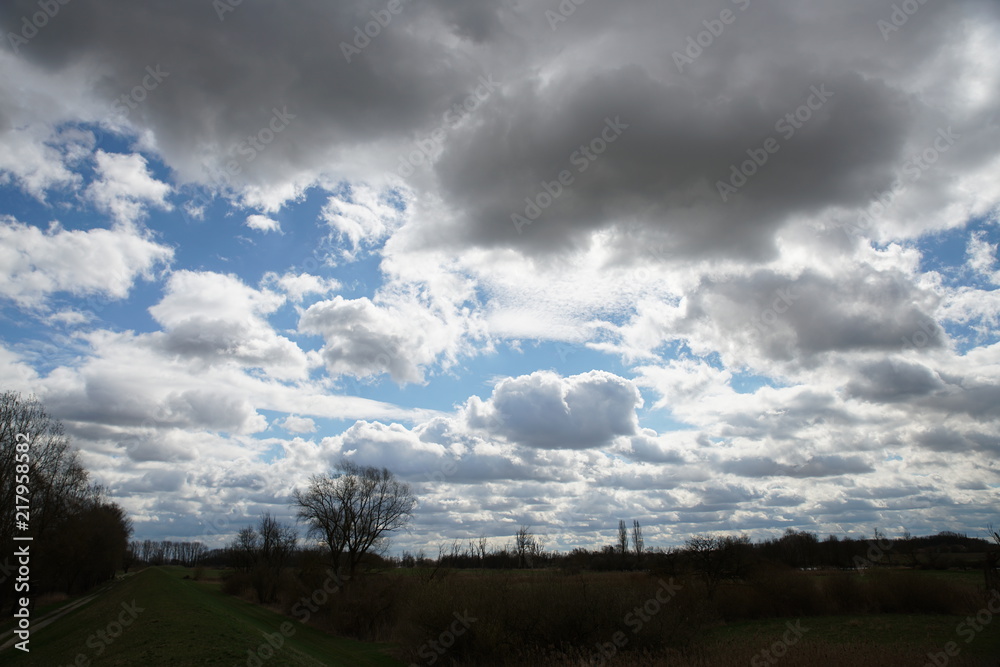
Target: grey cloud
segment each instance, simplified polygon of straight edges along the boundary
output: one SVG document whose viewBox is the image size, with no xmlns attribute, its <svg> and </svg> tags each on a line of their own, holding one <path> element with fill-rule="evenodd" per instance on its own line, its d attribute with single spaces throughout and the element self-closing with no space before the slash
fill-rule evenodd
<svg viewBox="0 0 1000 667">
<path fill-rule="evenodd" d="M 683 508 L 688 512 L 707 512 L 712 513 L 730 511 L 738 508 L 740 504 L 760 499 L 762 494 L 744 486 L 728 484 L 705 488 L 701 492 L 701 501 L 691 507 Z"/>
<path fill-rule="evenodd" d="M 131 436 L 120 441 L 119 446 L 125 450 L 131 460 L 138 462 L 165 462 L 188 461 L 196 458 L 192 443 L 183 444 L 169 441 L 165 438 L 159 435 L 148 434 Z"/>
<path fill-rule="evenodd" d="M 913 439 L 914 443 L 929 450 L 945 453 L 967 453 L 971 451 L 981 451 L 993 454 L 1000 453 L 1000 435 L 995 433 L 973 432 L 963 433 L 955 429 L 944 426 L 936 426 L 922 431 L 916 434 Z"/>
<path fill-rule="evenodd" d="M 979 421 L 988 422 L 996 422 L 998 418 L 997 406 L 1000 405 L 1000 388 L 995 384 L 986 384 L 982 382 L 971 381 L 958 386 L 952 386 L 947 394 L 923 401 L 921 405 L 949 414 L 959 412 L 967 414 Z"/>
<path fill-rule="evenodd" d="M 468 422 L 475 428 L 486 428 L 519 444 L 546 449 L 586 449 L 608 445 L 615 436 L 635 434 L 637 430 L 636 409 L 642 405 L 642 399 L 636 387 L 629 381 L 604 371 L 593 371 L 564 379 L 550 372 L 537 372 L 527 376 L 505 379 L 496 386 L 490 399 L 484 404 L 477 399 L 468 405 Z"/>
<path fill-rule="evenodd" d="M 164 335 L 151 337 L 147 343 L 158 347 L 168 355 L 200 359 L 210 364 L 231 360 L 245 367 L 259 367 L 273 372 L 285 369 L 295 373 L 305 369 L 306 364 L 302 350 L 291 341 L 254 322 L 248 321 L 228 321 L 203 317 L 193 317 L 170 328 Z"/>
<path fill-rule="evenodd" d="M 859 377 L 846 384 L 845 391 L 850 396 L 871 402 L 898 404 L 905 403 L 923 410 L 946 415 L 965 414 L 980 422 L 993 422 L 997 420 L 997 406 L 1000 401 L 1000 389 L 994 385 L 966 379 L 953 373 L 940 373 L 919 363 L 895 358 L 864 365 L 857 369 Z"/>
<path fill-rule="evenodd" d="M 436 419 L 426 428 L 422 425 L 411 430 L 397 424 L 388 425 L 376 422 L 357 422 L 342 434 L 323 442 L 328 449 L 327 459 L 331 469 L 343 455 L 362 465 L 387 466 L 407 481 L 418 483 L 426 490 L 442 484 L 474 484 L 489 481 L 514 481 L 539 480 L 552 481 L 556 479 L 551 462 L 540 460 L 526 461 L 509 449 L 487 453 L 472 449 L 479 440 L 469 434 L 462 434 L 457 423 L 442 425 L 443 419 Z M 453 450 L 456 444 L 461 444 L 462 452 Z"/>
<path fill-rule="evenodd" d="M 23 56 L 55 70 L 77 61 L 91 61 L 100 76 L 98 88 L 110 111 L 113 101 L 141 81 L 146 65 L 158 65 L 169 74 L 128 117 L 131 122 L 154 129 L 162 155 L 188 180 L 204 177 L 201 161 L 217 169 L 234 159 L 242 170 L 233 183 L 259 182 L 309 168 L 354 146 L 394 136 L 400 139 L 431 123 L 448 96 L 466 88 L 482 73 L 432 38 L 437 31 L 447 32 L 431 10 L 414 1 L 352 62 L 348 62 L 339 44 L 355 39 L 355 29 L 372 20 L 369 2 L 330 3 L 313 0 L 291 7 L 275 1 L 244 2 L 220 21 L 212 3 L 186 0 L 160 6 L 108 0 L 86 3 L 70 3 L 22 50 Z M 238 152 L 239 144 L 266 126 L 274 110 L 286 108 L 296 118 L 257 160 Z M 34 2 L 6 2 L 0 17 L 3 27 L 18 25 L 22 15 L 38 11 Z M 486 23 L 476 18 L 478 12 L 454 7 L 455 24 L 485 33 Z M 409 30 L 402 24 L 421 25 L 421 30 Z"/>
<path fill-rule="evenodd" d="M 636 461 L 667 464 L 682 464 L 686 462 L 684 456 L 680 451 L 666 447 L 656 439 L 643 434 L 630 438 L 631 449 L 628 453 L 629 457 Z"/>
<path fill-rule="evenodd" d="M 47 407 L 64 420 L 128 427 L 150 427 L 158 430 L 172 428 L 225 431 L 232 433 L 250 433 L 263 430 L 264 420 L 249 401 L 227 389 L 195 388 L 159 394 L 157 386 L 141 391 L 129 384 L 129 376 L 117 376 L 98 366 L 94 368 L 85 368 L 83 372 L 83 385 L 78 389 L 53 392 L 47 396 Z M 141 458 L 149 447 L 137 441 L 128 441 Z"/>
<path fill-rule="evenodd" d="M 895 403 L 929 395 L 945 387 L 941 379 L 930 369 L 920 364 L 897 360 L 886 360 L 863 366 L 857 370 L 861 377 L 848 383 L 844 390 L 851 396 L 873 402 Z"/>
<path fill-rule="evenodd" d="M 635 63 L 555 84 L 526 85 L 482 112 L 482 122 L 456 135 L 436 170 L 451 201 L 459 207 L 461 225 L 442 228 L 435 242 L 463 241 L 491 245 L 516 245 L 530 254 L 586 244 L 588 232 L 625 220 L 642 225 L 637 243 L 656 243 L 665 258 L 722 253 L 761 258 L 774 254 L 771 237 L 791 213 L 817 212 L 830 205 L 861 204 L 868 195 L 859 188 L 858 174 L 888 168 L 898 155 L 908 123 L 899 95 L 855 75 L 795 72 L 776 91 L 732 84 L 725 101 L 707 102 L 704 90 L 684 81 L 665 82 Z M 745 150 L 758 148 L 768 136 L 779 137 L 774 124 L 809 98 L 811 85 L 827 85 L 834 94 L 819 113 L 825 118 L 801 129 L 732 202 L 722 202 L 715 183 L 730 178 L 730 166 L 748 159 Z M 516 226 L 510 216 L 530 217 L 525 200 L 548 196 L 542 182 L 554 183 L 565 169 L 574 181 L 531 224 Z M 627 128 L 592 161 L 582 149 L 592 142 L 617 136 L 607 130 L 608 119 Z"/>
<path fill-rule="evenodd" d="M 929 350 L 945 346 L 946 334 L 931 315 L 939 297 L 917 287 L 912 280 L 898 272 L 880 271 L 861 264 L 837 279 L 807 272 L 795 278 L 760 270 L 749 277 L 725 280 L 706 279 L 690 296 L 685 316 L 677 325 L 678 332 L 699 335 L 709 333 L 718 339 L 712 343 L 742 355 L 739 345 L 746 345 L 764 358 L 810 366 L 818 364 L 822 355 L 829 352 Z"/>
<path fill-rule="evenodd" d="M 103 74 L 97 86 L 108 104 L 135 85 L 145 66 L 158 64 L 171 73 L 128 120 L 153 132 L 160 151 L 182 180 L 203 179 L 232 159 L 241 168 L 233 183 L 273 184 L 316 179 L 327 168 L 336 172 L 360 155 L 388 170 L 413 141 L 440 125 L 441 114 L 473 89 L 480 75 L 494 74 L 504 85 L 467 123 L 450 132 L 431 177 L 413 182 L 429 200 L 439 196 L 449 215 L 432 210 L 421 212 L 415 243 L 513 247 L 530 255 L 584 246 L 590 231 L 628 222 L 639 230 L 633 239 L 621 237 L 624 252 L 657 244 L 670 259 L 704 256 L 773 257 L 775 233 L 795 215 L 818 213 L 829 207 L 861 207 L 890 184 L 911 140 L 947 120 L 968 137 L 966 161 L 981 163 L 999 139 L 983 130 L 981 111 L 945 108 L 939 100 L 956 98 L 955 78 L 932 69 L 969 24 L 996 25 L 995 3 L 928 4 L 887 42 L 875 25 L 892 10 L 858 0 L 829 7 L 805 0 L 781 5 L 751 2 L 732 25 L 682 73 L 672 59 L 717 11 L 702 5 L 640 1 L 610 5 L 587 3 L 553 32 L 544 13 L 558 2 L 410 2 L 349 64 L 341 49 L 371 17 L 372 5 L 360 2 L 242 3 L 220 21 L 210 3 L 188 0 L 160 6 L 112 0 L 68 4 L 24 50 L 24 56 L 54 71 L 87 60 Z M 782 146 L 728 205 L 720 201 L 715 184 L 772 134 Z M 564 168 L 574 172 L 575 182 L 524 234 L 516 234 L 509 217 Z M 578 146 L 598 136 L 608 116 L 631 126 L 582 174 L 569 160 Z M 285 106 L 296 117 L 282 135 L 252 160 L 233 150 Z M 785 140 L 775 122 L 804 103 L 812 87 L 825 85 L 833 93 L 810 121 Z M 31 0 L 17 0 L 0 9 L 0 21 L 9 29 L 36 8 Z M 908 73 L 926 68 L 932 74 L 919 97 L 906 89 Z M 948 161 L 955 170 L 964 166 L 958 148 Z M 946 173 L 932 187 L 947 187 Z"/>
<path fill-rule="evenodd" d="M 847 457 L 836 455 L 814 456 L 800 464 L 780 463 L 770 458 L 764 457 L 738 459 L 724 462 L 720 465 L 723 471 L 745 477 L 772 477 L 815 478 L 854 474 L 863 474 L 875 472 L 874 468 L 861 457 Z"/>
<path fill-rule="evenodd" d="M 124 483 L 117 487 L 117 492 L 136 493 L 157 493 L 162 492 L 166 493 L 178 491 L 184 483 L 186 478 L 186 473 L 178 470 L 155 469 L 145 473 L 140 477 L 132 481 Z"/>
<path fill-rule="evenodd" d="M 776 493 L 769 496 L 762 504 L 771 507 L 796 507 L 801 505 L 806 502 L 806 497 L 795 494 Z"/>
<path fill-rule="evenodd" d="M 299 327 L 303 332 L 323 335 L 326 344 L 322 352 L 327 368 L 332 375 L 349 374 L 359 378 L 386 372 L 398 383 L 424 381 L 422 364 L 431 361 L 434 355 L 422 351 L 424 335 L 396 312 L 392 312 L 379 307 L 366 298 L 351 300 L 338 296 L 331 300 L 312 305 L 303 315 Z"/>
</svg>

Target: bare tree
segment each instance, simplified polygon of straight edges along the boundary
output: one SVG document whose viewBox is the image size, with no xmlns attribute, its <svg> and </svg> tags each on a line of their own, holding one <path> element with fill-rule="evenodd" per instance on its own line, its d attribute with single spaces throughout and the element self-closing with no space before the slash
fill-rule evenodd
<svg viewBox="0 0 1000 667">
<path fill-rule="evenodd" d="M 625 521 L 620 519 L 618 526 L 618 534 L 616 546 L 616 549 L 619 554 L 623 556 L 628 552 L 629 536 L 627 527 Z"/>
<path fill-rule="evenodd" d="M 106 490 L 90 483 L 77 451 L 66 437 L 61 423 L 50 416 L 38 400 L 12 391 L 0 392 L 0 553 L 12 553 L 15 529 L 28 532 L 33 541 L 32 576 L 39 584 L 32 584 L 31 594 L 49 590 L 82 590 L 112 576 L 121 563 L 132 529 L 131 522 L 122 508 L 109 500 Z M 0 582 L 0 608 L 14 595 L 13 577 L 1 577 Z"/>
<path fill-rule="evenodd" d="M 268 602 L 275 599 L 281 571 L 289 561 L 296 548 L 297 535 L 293 527 L 282 524 L 268 513 L 264 513 L 261 518 L 257 530 L 259 537 L 259 547 L 254 575 L 254 583 L 261 601 Z"/>
<path fill-rule="evenodd" d="M 644 551 L 644 541 L 641 528 L 640 523 L 637 519 L 633 519 L 632 542 L 637 562 L 641 561 Z"/>
<path fill-rule="evenodd" d="M 515 535 L 515 548 L 519 568 L 532 567 L 534 559 L 542 555 L 543 548 L 541 542 L 531 531 L 530 526 L 522 525 Z"/>
<path fill-rule="evenodd" d="M 738 538 L 730 536 L 695 536 L 686 541 L 687 554 L 693 562 L 695 568 L 701 575 L 705 582 L 709 598 L 713 598 L 718 585 L 724 580 L 733 580 L 745 577 L 750 565 L 750 538 L 744 535 Z"/>
<path fill-rule="evenodd" d="M 273 601 L 277 595 L 278 583 L 282 571 L 289 561 L 296 547 L 297 537 L 294 528 L 281 523 L 269 513 L 263 513 L 256 527 L 250 526 L 241 529 L 228 548 L 231 563 L 236 569 L 250 574 L 250 579 L 260 601 L 264 603 Z"/>
<path fill-rule="evenodd" d="M 227 548 L 229 562 L 236 570 L 248 573 L 252 571 L 259 548 L 259 537 L 256 530 L 252 526 L 248 526 L 239 530 L 237 535 Z"/>
<path fill-rule="evenodd" d="M 348 461 L 341 461 L 333 475 L 327 474 L 314 476 L 305 490 L 295 489 L 294 498 L 298 518 L 308 523 L 310 535 L 318 536 L 328 547 L 333 564 L 339 569 L 345 569 L 352 577 L 360 561 L 372 549 L 384 545 L 390 533 L 405 527 L 411 518 L 416 501 L 409 485 L 401 482 L 386 468 L 364 467 Z"/>
</svg>

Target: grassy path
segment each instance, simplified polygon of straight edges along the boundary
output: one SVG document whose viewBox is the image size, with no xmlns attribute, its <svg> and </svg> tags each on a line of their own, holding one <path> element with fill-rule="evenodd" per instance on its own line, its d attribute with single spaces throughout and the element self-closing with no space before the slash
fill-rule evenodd
<svg viewBox="0 0 1000 667">
<path fill-rule="evenodd" d="M 187 570 L 167 568 L 149 568 L 123 581 L 81 608 L 70 613 L 48 626 L 32 632 L 29 655 L 11 648 L 0 653 L 0 663 L 13 667 L 114 666 L 140 666 L 149 667 L 188 665 L 327 667 L 398 667 L 403 664 L 387 656 L 385 647 L 332 637 L 289 618 L 223 594 L 215 588 L 183 577 Z M 268 634 L 279 648 L 273 651 L 266 641 Z"/>
</svg>

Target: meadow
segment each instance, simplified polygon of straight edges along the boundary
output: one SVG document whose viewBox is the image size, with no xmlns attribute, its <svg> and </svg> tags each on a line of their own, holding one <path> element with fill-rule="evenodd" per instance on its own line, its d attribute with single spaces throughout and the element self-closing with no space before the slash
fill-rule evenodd
<svg viewBox="0 0 1000 667">
<path fill-rule="evenodd" d="M 866 571 L 800 570 L 783 567 L 763 567 L 744 580 L 724 582 L 710 592 L 702 578 L 692 573 L 537 570 L 450 570 L 439 568 L 399 568 L 374 572 L 349 583 L 314 615 L 312 622 L 327 633 L 395 646 L 393 654 L 406 664 L 493 667 L 513 665 L 703 666 L 714 665 L 916 665 L 933 664 L 995 666 L 1000 658 L 1000 621 L 993 624 L 981 572 L 879 568 Z M 308 572 L 301 576 L 287 571 L 275 610 L 287 613 L 313 589 Z M 224 587 L 250 599 L 254 594 L 231 576 Z M 1000 598 L 992 606 L 1000 612 Z"/>
<path fill-rule="evenodd" d="M 896 566 L 857 570 L 803 569 L 759 562 L 743 577 L 709 584 L 701 574 L 684 568 L 602 571 L 567 568 L 502 569 L 388 566 L 370 567 L 349 579 L 333 576 L 321 558 L 303 558 L 281 572 L 274 601 L 261 605 L 249 573 L 227 568 L 153 566 L 119 578 L 95 593 L 92 600 L 32 634 L 30 655 L 10 649 L 0 652 L 2 665 L 48 667 L 118 665 L 350 666 L 405 667 L 428 665 L 456 667 L 582 667 L 837 666 L 844 665 L 997 667 L 1000 657 L 1000 595 L 987 595 L 982 572 L 971 569 L 924 569 Z M 62 597 L 38 601 L 36 619 L 78 599 Z M 0 623 L 0 635 L 12 625 Z"/>
</svg>

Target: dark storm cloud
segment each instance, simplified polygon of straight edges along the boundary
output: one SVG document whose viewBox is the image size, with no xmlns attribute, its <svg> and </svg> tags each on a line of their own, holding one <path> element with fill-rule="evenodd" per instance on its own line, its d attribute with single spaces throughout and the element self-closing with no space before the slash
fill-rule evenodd
<svg viewBox="0 0 1000 667">
<path fill-rule="evenodd" d="M 517 242 L 532 252 L 584 240 L 589 232 L 616 222 L 639 223 L 647 240 L 657 240 L 665 255 L 704 254 L 723 248 L 730 254 L 769 255 L 771 235 L 791 213 L 813 213 L 831 205 L 862 204 L 866 195 L 858 189 L 857 175 L 891 165 L 910 122 L 900 96 L 878 82 L 868 82 L 854 74 L 823 72 L 790 72 L 779 90 L 762 90 L 753 83 L 733 84 L 726 99 L 706 99 L 704 90 L 687 81 L 659 80 L 638 64 L 628 64 L 616 69 L 577 76 L 558 85 L 528 84 L 484 112 L 484 122 L 457 136 L 436 170 L 463 219 L 478 223 L 453 230 L 475 242 L 506 245 Z M 722 202 L 716 182 L 730 180 L 733 166 L 744 162 L 772 136 L 786 144 L 737 194 Z M 811 124 L 778 132 L 776 124 L 803 104 L 821 88 L 830 95 Z"/>
<path fill-rule="evenodd" d="M 128 119 L 137 127 L 151 129 L 158 149 L 183 180 L 204 179 L 234 163 L 240 173 L 229 172 L 233 185 L 307 183 L 329 168 L 338 179 L 359 155 L 387 170 L 426 133 L 440 126 L 442 113 L 473 90 L 480 76 L 495 75 L 503 89 L 444 138 L 441 159 L 412 184 L 446 210 L 427 210 L 412 243 L 511 246 L 531 254 L 587 244 L 589 231 L 629 222 L 638 233 L 622 240 L 623 250 L 656 243 L 666 256 L 773 256 L 773 235 L 795 214 L 814 214 L 832 206 L 858 207 L 891 184 L 911 137 L 949 124 L 966 133 L 983 126 L 981 114 L 945 108 L 939 101 L 955 93 L 954 80 L 932 74 L 918 97 L 907 87 L 910 74 L 954 54 L 944 50 L 963 39 L 967 18 L 993 22 L 996 10 L 990 3 L 929 3 L 885 40 L 876 23 L 891 16 L 892 4 L 752 1 L 703 5 L 670 2 L 588 3 L 557 24 L 545 14 L 559 6 L 551 1 L 406 3 L 355 55 L 344 51 L 384 7 L 378 3 L 246 1 L 220 16 L 209 2 L 140 3 L 102 0 L 68 4 L 21 51 L 22 56 L 55 70 L 83 60 L 102 73 L 98 94 L 109 104 L 140 82 L 148 65 L 170 73 Z M 780 147 L 724 203 L 717 187 L 770 138 Z M 552 204 L 518 234 L 511 220 L 563 173 L 573 177 Z M 677 55 L 725 8 L 737 18 L 688 64 L 679 66 Z M 19 0 L 0 8 L 2 26 L 11 30 L 36 9 L 34 1 Z M 260 151 L 245 144 L 277 115 L 288 120 L 280 135 Z M 620 132 L 592 160 L 579 150 L 605 140 L 608 118 Z M 989 139 L 968 144 L 982 160 Z"/>
<path fill-rule="evenodd" d="M 455 225 L 443 225 L 434 241 L 514 245 L 530 253 L 586 244 L 588 231 L 624 221 L 638 226 L 639 234 L 627 247 L 657 243 L 664 256 L 716 255 L 770 256 L 773 233 L 795 214 L 815 214 L 831 206 L 864 207 L 875 192 L 888 188 L 905 156 L 907 139 L 930 123 L 973 123 L 969 118 L 948 118 L 902 88 L 901 77 L 931 61 L 960 29 L 961 10 L 937 7 L 923 15 L 921 25 L 888 45 L 874 26 L 884 12 L 868 3 L 839 4 L 835 10 L 808 3 L 775 5 L 756 2 L 687 69 L 678 73 L 671 56 L 714 13 L 704 6 L 682 8 L 669 3 L 649 7 L 630 2 L 628 23 L 620 6 L 582 8 L 557 32 L 615 47 L 601 50 L 601 57 L 567 47 L 576 58 L 513 86 L 450 144 L 436 169 L 449 204 L 455 205 Z M 723 203 L 717 186 L 771 137 L 778 149 Z M 629 126 L 606 149 L 600 142 L 602 126 L 609 117 Z M 591 159 L 585 149 L 590 143 L 602 153 Z M 557 187 L 561 171 L 569 185 Z"/>
<path fill-rule="evenodd" d="M 98 96 L 107 99 L 108 106 L 143 80 L 146 66 L 159 66 L 167 76 L 130 115 L 129 121 L 153 129 L 162 156 L 187 179 L 203 177 L 200 167 L 222 168 L 233 159 L 241 169 L 231 182 L 254 182 L 316 168 L 319 162 L 352 146 L 413 133 L 446 106 L 447 97 L 468 89 L 481 73 L 433 40 L 439 23 L 419 16 L 437 14 L 410 2 L 360 55 L 348 62 L 340 43 L 353 43 L 356 29 L 373 20 L 370 3 L 309 1 L 292 5 L 269 1 L 246 1 L 219 17 L 211 2 L 192 0 L 156 4 L 108 0 L 69 4 L 21 51 L 23 56 L 56 70 L 77 61 L 89 61 L 100 75 Z M 269 125 L 275 109 L 293 116 L 279 138 L 259 152 L 240 144 Z M 0 9 L 0 20 L 7 30 L 38 9 L 33 2 L 13 2 Z M 476 12 L 457 8 L 450 13 L 460 28 L 488 34 L 488 24 Z M 417 33 L 404 27 L 407 21 L 425 26 Z"/>
</svg>

